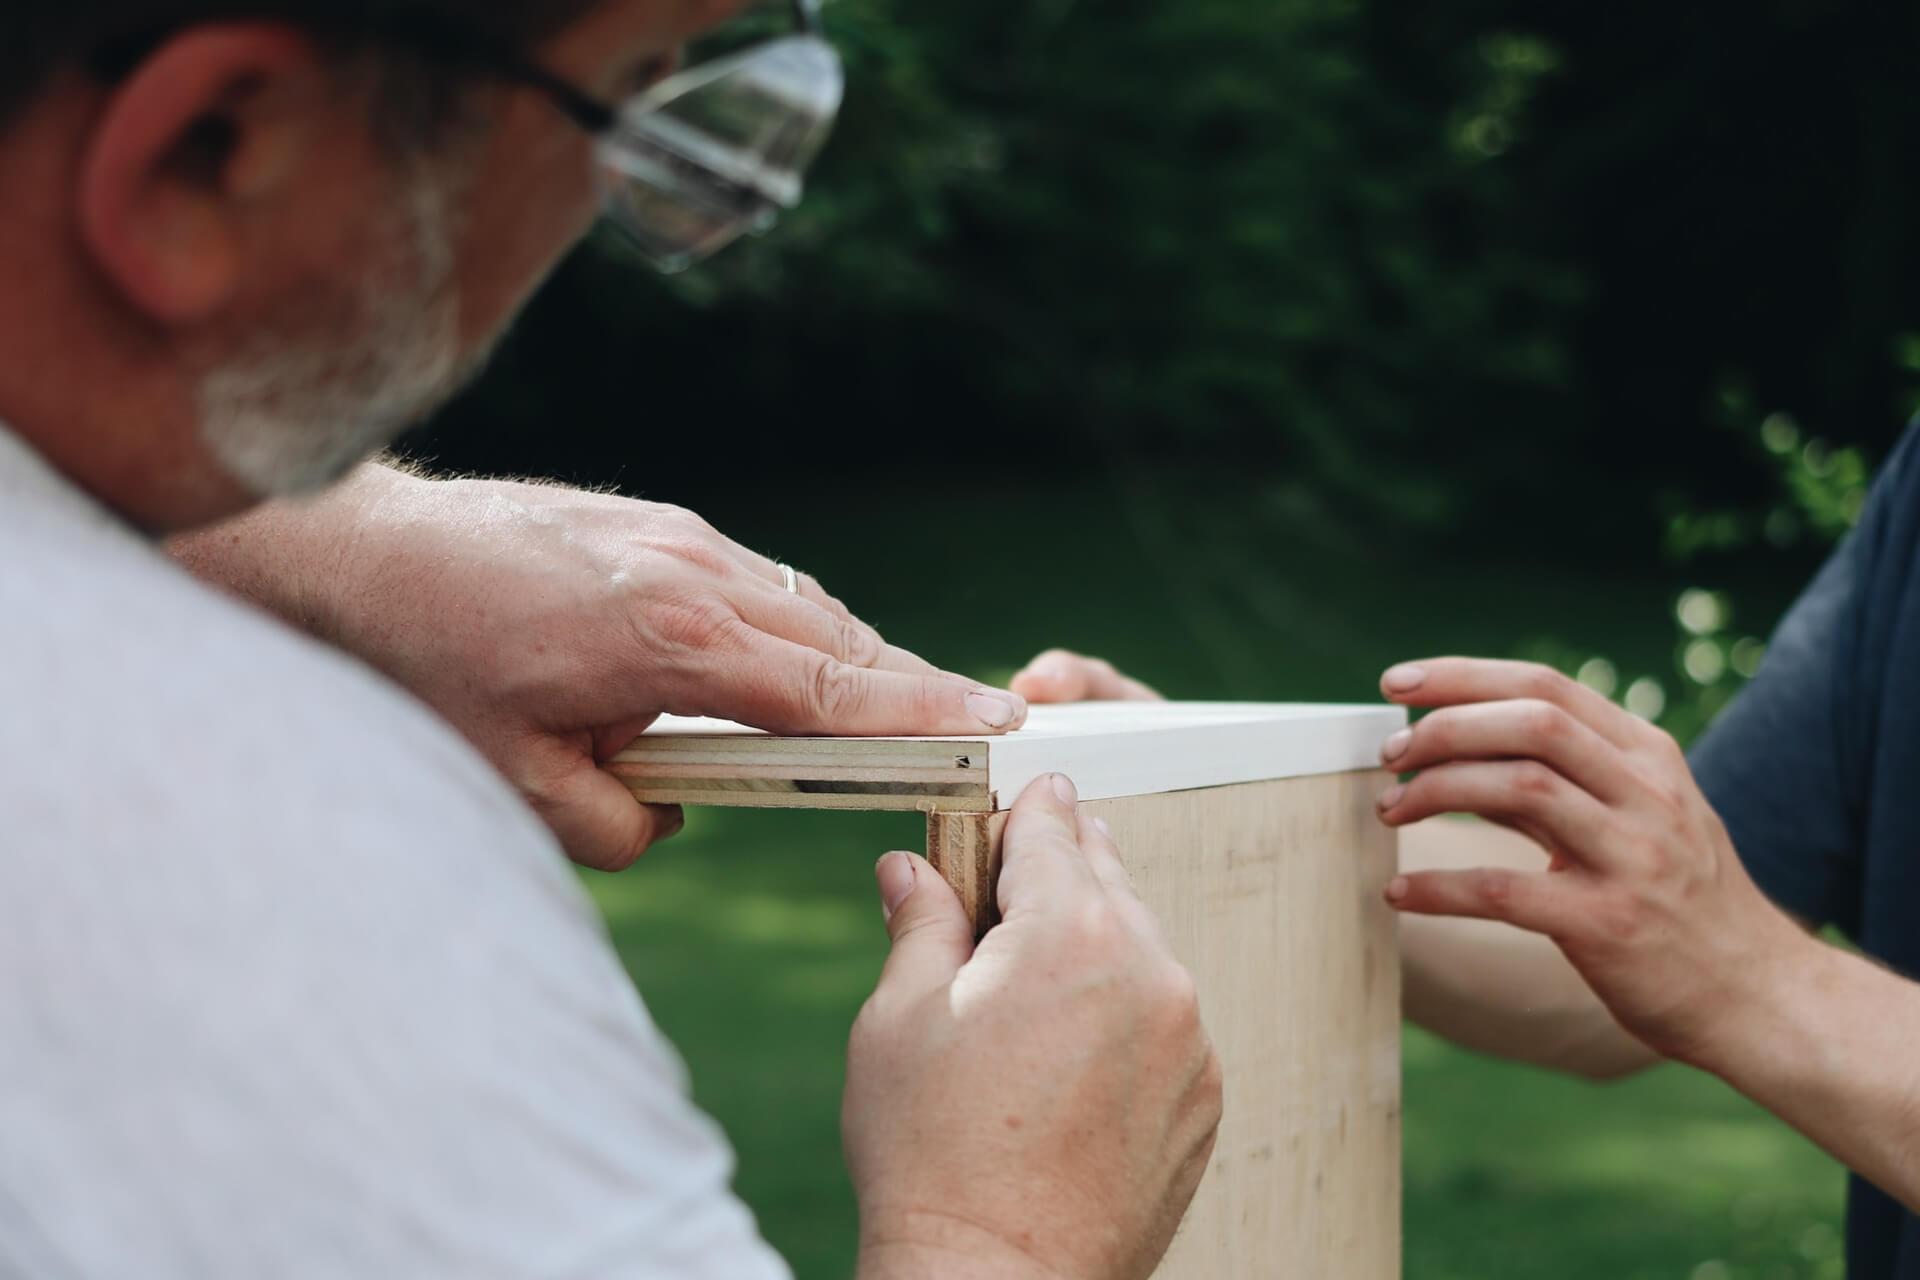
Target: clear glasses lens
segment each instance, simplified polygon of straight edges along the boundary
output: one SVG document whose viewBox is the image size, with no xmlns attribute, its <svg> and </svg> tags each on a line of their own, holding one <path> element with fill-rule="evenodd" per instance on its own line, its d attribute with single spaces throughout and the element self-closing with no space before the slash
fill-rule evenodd
<svg viewBox="0 0 1920 1280">
<path fill-rule="evenodd" d="M 826 139 L 844 94 L 844 79 L 838 56 L 822 39 L 807 35 L 784 38 L 671 76 L 623 110 L 618 127 L 601 143 L 601 162 L 611 213 L 652 264 L 672 272 L 705 258 L 743 234 L 764 229 L 801 199 L 804 172 Z"/>
</svg>

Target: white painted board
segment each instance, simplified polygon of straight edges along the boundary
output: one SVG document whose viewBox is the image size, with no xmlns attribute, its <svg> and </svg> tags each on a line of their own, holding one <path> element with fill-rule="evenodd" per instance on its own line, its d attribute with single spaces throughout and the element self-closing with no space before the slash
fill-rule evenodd
<svg viewBox="0 0 1920 1280">
<path fill-rule="evenodd" d="M 1033 708 L 1025 728 L 1005 736 L 857 739 L 862 746 L 884 755 L 887 743 L 950 744 L 959 752 L 986 762 L 993 808 L 1005 809 L 1034 778 L 1057 771 L 1073 778 L 1084 800 L 1104 799 L 1378 768 L 1383 741 L 1408 722 L 1405 710 L 1397 707 L 1316 704 L 1091 702 Z M 661 747 L 695 747 L 695 740 L 770 736 L 727 721 L 663 716 L 636 746 L 656 760 Z M 799 751 L 806 742 L 852 743 L 853 739 L 768 739 Z"/>
</svg>

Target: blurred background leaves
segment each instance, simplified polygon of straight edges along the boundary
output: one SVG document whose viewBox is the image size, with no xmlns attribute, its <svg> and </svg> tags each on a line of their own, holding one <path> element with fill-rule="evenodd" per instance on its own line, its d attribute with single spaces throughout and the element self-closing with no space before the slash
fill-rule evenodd
<svg viewBox="0 0 1920 1280">
<path fill-rule="evenodd" d="M 1910 7 L 1867 3 L 1533 5 L 1393 0 L 1198 0 L 1172 7 L 1135 0 L 992 0 L 931 10 L 888 0 L 840 0 L 828 22 L 851 67 L 848 107 L 804 208 L 768 237 L 671 282 L 646 281 L 605 243 L 570 263 L 503 364 L 427 447 L 450 462 L 551 469 L 678 494 L 863 468 L 994 458 L 1118 468 L 1229 463 L 1243 483 L 1328 520 L 1381 522 L 1408 536 L 1507 542 L 1517 522 L 1555 554 L 1610 557 L 1657 548 L 1663 505 L 1751 500 L 1771 479 L 1752 452 L 1717 431 L 1729 393 L 1877 456 L 1892 438 L 1920 388 L 1920 296 L 1916 296 L 1920 101 L 1905 81 L 1920 19 Z"/>
</svg>

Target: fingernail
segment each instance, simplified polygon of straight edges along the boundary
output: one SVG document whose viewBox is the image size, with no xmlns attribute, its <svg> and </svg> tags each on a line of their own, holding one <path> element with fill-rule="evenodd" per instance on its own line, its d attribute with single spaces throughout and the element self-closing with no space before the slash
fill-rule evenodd
<svg viewBox="0 0 1920 1280">
<path fill-rule="evenodd" d="M 658 839 L 666 840 L 678 835 L 684 828 L 686 824 L 684 812 L 676 815 L 666 823 L 659 834 Z"/>
<path fill-rule="evenodd" d="M 1112 831 L 1108 821 L 1097 817 L 1092 820 L 1092 824 L 1099 833 L 1104 837 L 1110 840 L 1112 839 Z"/>
<path fill-rule="evenodd" d="M 1381 754 L 1383 762 L 1391 762 L 1404 754 L 1412 738 L 1411 729 L 1402 729 L 1390 736 L 1383 745 Z"/>
<path fill-rule="evenodd" d="M 1398 902 L 1405 898 L 1409 889 L 1409 881 L 1405 876 L 1393 878 L 1386 887 L 1385 896 L 1391 902 Z"/>
<path fill-rule="evenodd" d="M 1383 675 L 1383 687 L 1391 692 L 1404 693 L 1417 689 L 1425 682 L 1427 675 L 1425 669 L 1417 665 L 1403 664 L 1390 669 Z"/>
<path fill-rule="evenodd" d="M 1389 810 L 1399 803 L 1404 796 L 1406 789 L 1403 784 L 1395 784 L 1387 789 L 1379 798 L 1378 806 L 1382 811 Z"/>
<path fill-rule="evenodd" d="M 1063 774 L 1053 774 L 1052 779 L 1052 787 L 1055 793 L 1062 802 L 1068 805 L 1075 805 L 1078 801 L 1077 791 L 1072 781 Z"/>
<path fill-rule="evenodd" d="M 1019 714 L 1019 707 L 1015 700 L 1015 695 L 991 691 L 979 690 L 966 695 L 965 706 L 972 716 L 987 727 L 998 729 L 1011 724 Z"/>
<path fill-rule="evenodd" d="M 916 871 L 911 857 L 901 852 L 891 852 L 882 856 L 876 864 L 876 875 L 882 900 L 883 918 L 890 921 L 891 917 L 912 893 L 916 883 Z"/>
</svg>

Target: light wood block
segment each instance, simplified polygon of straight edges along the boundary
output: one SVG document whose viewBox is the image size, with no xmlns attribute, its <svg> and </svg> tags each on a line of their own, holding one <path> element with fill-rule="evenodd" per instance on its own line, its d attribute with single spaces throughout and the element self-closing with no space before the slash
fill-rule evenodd
<svg viewBox="0 0 1920 1280">
<path fill-rule="evenodd" d="M 1162 1280 L 1397 1280 L 1401 1268 L 1399 974 L 1395 918 L 1380 895 L 1398 860 L 1395 838 L 1374 816 L 1374 801 L 1391 779 L 1376 767 L 1380 743 L 1405 720 L 1396 708 L 1111 705 L 1036 710 L 1040 731 L 977 741 L 776 739 L 706 722 L 668 724 L 623 756 L 624 778 L 642 798 L 706 803 L 838 808 L 921 808 L 928 813 L 928 857 L 955 886 L 983 929 L 991 925 L 1005 808 L 1029 779 L 1055 770 L 1076 778 L 1089 812 L 1110 822 L 1130 874 L 1197 983 L 1205 1020 L 1224 1065 L 1226 1109 L 1212 1164 L 1158 1277 Z"/>
</svg>

